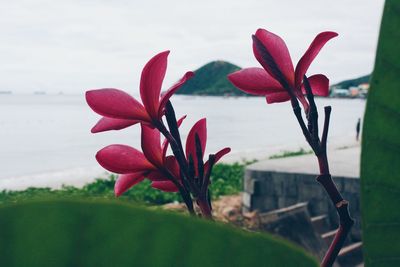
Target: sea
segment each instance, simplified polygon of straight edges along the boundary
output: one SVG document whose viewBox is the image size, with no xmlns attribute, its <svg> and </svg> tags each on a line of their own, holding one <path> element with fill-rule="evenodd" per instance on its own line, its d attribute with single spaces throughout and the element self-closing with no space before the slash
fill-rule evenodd
<svg viewBox="0 0 400 267">
<path fill-rule="evenodd" d="M 29 187 L 51 187 L 55 188 L 65 185 L 81 186 L 97 177 L 104 177 L 106 173 L 95 160 L 95 155 L 98 150 L 110 144 L 126 144 L 140 149 L 140 129 L 138 125 L 122 130 L 94 134 L 90 133 L 90 129 L 100 117 L 87 106 L 84 95 L 50 95 L 44 94 L 28 95 L 6 94 L 0 96 L 0 190 L 17 190 Z M 192 125 L 201 118 L 207 118 L 208 139 L 206 153 L 214 153 L 223 147 L 230 147 L 233 151 L 223 160 L 231 162 L 257 159 L 261 160 L 279 152 L 301 149 L 309 149 L 295 118 L 289 103 L 283 103 L 268 105 L 263 97 L 223 97 L 174 95 L 171 99 L 178 117 L 188 115 L 181 127 L 183 141 Z M 354 145 L 357 119 L 363 117 L 366 101 L 361 99 L 349 99 L 315 98 L 320 111 L 319 120 L 322 130 L 323 118 L 323 106 L 332 105 L 331 123 L 328 146 L 335 147 Z"/>
</svg>

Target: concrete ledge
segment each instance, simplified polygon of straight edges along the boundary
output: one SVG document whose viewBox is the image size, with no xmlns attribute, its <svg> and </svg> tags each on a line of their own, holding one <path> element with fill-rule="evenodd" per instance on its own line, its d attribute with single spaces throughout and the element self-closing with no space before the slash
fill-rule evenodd
<svg viewBox="0 0 400 267">
<path fill-rule="evenodd" d="M 324 190 L 315 179 L 319 173 L 317 160 L 314 155 L 306 155 L 304 156 L 292 157 L 279 159 L 267 160 L 250 165 L 246 168 L 244 182 L 243 207 L 244 211 L 251 211 L 268 212 L 297 204 L 303 202 L 308 202 L 308 209 L 311 216 L 328 215 L 331 225 L 337 225 L 337 216 L 335 208 L 326 194 Z M 333 150 L 329 151 L 328 155 L 332 177 L 343 197 L 350 202 L 350 212 L 356 221 L 352 235 L 356 240 L 361 240 L 360 186 L 359 179 L 360 147 L 352 147 L 352 148 Z"/>
<path fill-rule="evenodd" d="M 317 175 L 319 174 L 318 165 L 315 156 L 312 154 L 307 155 L 262 161 L 250 165 L 247 169 L 255 171 L 283 172 L 287 173 L 310 174 Z M 329 162 L 332 175 L 341 177 L 352 178 L 360 178 L 360 146 L 329 150 L 328 155 Z"/>
</svg>

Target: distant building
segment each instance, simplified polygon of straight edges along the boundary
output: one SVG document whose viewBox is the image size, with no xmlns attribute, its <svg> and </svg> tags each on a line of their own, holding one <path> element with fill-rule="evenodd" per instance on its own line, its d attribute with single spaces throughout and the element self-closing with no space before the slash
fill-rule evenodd
<svg viewBox="0 0 400 267">
<path fill-rule="evenodd" d="M 359 84 L 358 87 L 360 90 L 364 90 L 368 91 L 370 86 L 369 83 L 361 83 L 363 84 Z"/>
<path fill-rule="evenodd" d="M 369 83 L 363 83 L 358 86 L 359 88 L 359 95 L 360 97 L 364 97 L 364 98 L 368 95 L 369 87 L 370 87 Z"/>
<path fill-rule="evenodd" d="M 352 98 L 365 98 L 368 94 L 369 84 L 367 83 L 363 83 L 356 86 L 352 86 L 346 89 L 347 88 L 340 88 L 336 86 L 331 87 L 331 97 L 335 97 Z"/>
<path fill-rule="evenodd" d="M 334 97 L 350 97 L 350 95 L 349 90 L 341 88 L 332 88 L 331 91 L 331 96 Z"/>
<path fill-rule="evenodd" d="M 349 93 L 350 96 L 353 97 L 353 98 L 358 96 L 359 92 L 359 88 L 354 86 L 352 87 L 351 87 L 348 89 Z"/>
</svg>

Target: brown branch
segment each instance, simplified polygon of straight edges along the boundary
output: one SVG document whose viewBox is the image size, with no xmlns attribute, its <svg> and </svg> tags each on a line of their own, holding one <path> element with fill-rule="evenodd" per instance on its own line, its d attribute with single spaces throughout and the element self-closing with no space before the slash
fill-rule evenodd
<svg viewBox="0 0 400 267">
<path fill-rule="evenodd" d="M 335 206 L 339 217 L 339 228 L 321 263 L 321 267 L 328 267 L 332 266 L 344 243 L 351 228 L 354 224 L 354 220 L 350 216 L 348 208 L 348 201 L 344 200 L 339 192 L 330 175 L 326 174 L 327 175 L 321 175 L 317 177 L 317 181 L 322 185 L 330 197 L 332 202 Z"/>
<path fill-rule="evenodd" d="M 160 167 L 159 170 L 161 172 L 172 182 L 174 183 L 174 184 L 178 189 L 184 201 L 186 206 L 187 206 L 188 210 L 191 215 L 195 215 L 194 207 L 193 206 L 193 202 L 189 192 L 186 190 L 184 186 L 182 186 L 172 173 L 167 169 L 163 167 Z"/>
<path fill-rule="evenodd" d="M 321 145 L 322 151 L 325 151 L 326 153 L 327 139 L 329 127 L 331 110 L 332 110 L 331 106 L 326 106 L 325 108 L 324 106 L 325 118 L 324 123 L 322 136 L 321 141 Z"/>
<path fill-rule="evenodd" d="M 311 86 L 307 77 L 304 74 L 303 81 L 303 82 L 306 92 L 307 99 L 309 103 L 310 108 L 309 109 L 309 113 L 307 114 L 308 120 L 308 125 L 309 131 L 314 142 L 318 143 L 319 142 L 319 138 L 318 133 L 319 132 L 318 127 L 318 112 L 314 99 L 314 95 L 312 91 Z"/>
<path fill-rule="evenodd" d="M 212 219 L 212 210 L 211 203 L 209 197 L 209 193 L 208 186 L 209 186 L 212 169 L 215 163 L 215 155 L 210 153 L 208 163 L 209 163 L 207 171 L 206 171 L 204 179 L 203 179 L 201 187 L 199 196 L 197 200 L 197 203 L 201 210 L 204 217 L 208 219 Z"/>
<path fill-rule="evenodd" d="M 343 246 L 344 242 L 354 223 L 354 221 L 350 216 L 348 208 L 349 202 L 343 199 L 331 177 L 329 169 L 329 165 L 327 155 L 327 141 L 330 119 L 331 109 L 330 105 L 324 108 L 325 118 L 322 136 L 320 142 L 318 136 L 318 132 L 314 132 L 318 129 L 318 124 L 316 108 L 309 83 L 305 76 L 305 85 L 308 92 L 307 97 L 310 103 L 310 112 L 307 118 L 310 126 L 307 130 L 304 122 L 300 121 L 301 113 L 299 112 L 295 113 L 300 125 L 307 140 L 314 151 L 318 159 L 320 174 L 316 179 L 324 188 L 336 208 L 340 220 L 339 228 L 321 263 L 321 267 L 328 267 L 332 266 L 336 259 L 338 254 Z M 295 106 L 293 106 L 293 100 L 292 105 L 295 111 Z"/>
<path fill-rule="evenodd" d="M 311 108 L 307 112 L 308 128 L 305 124 L 301 113 L 301 109 L 295 93 L 280 70 L 274 59 L 269 51 L 255 35 L 253 35 L 253 42 L 257 50 L 260 54 L 264 64 L 262 64 L 267 71 L 281 84 L 290 95 L 293 111 L 300 126 L 304 136 L 318 158 L 319 166 L 321 175 L 317 177 L 317 181 L 322 185 L 328 194 L 336 208 L 340 219 L 340 224 L 339 229 L 320 266 L 332 266 L 354 222 L 349 213 L 348 208 L 348 202 L 342 198 L 330 175 L 326 149 L 327 145 L 327 138 L 329 126 L 331 107 L 325 107 L 325 119 L 321 142 L 318 135 L 318 115 L 311 87 L 306 76 L 303 77 L 303 81 L 307 94 L 307 99 Z M 269 67 L 267 69 L 264 65 Z"/>
<path fill-rule="evenodd" d="M 165 138 L 169 141 L 172 151 L 176 158 L 180 167 L 181 172 L 183 175 L 182 179 L 184 179 L 189 185 L 191 193 L 196 197 L 199 193 L 199 191 L 196 186 L 195 187 L 194 181 L 190 175 L 189 177 L 188 166 L 185 156 L 183 152 L 180 148 L 179 144 L 169 131 L 167 129 L 164 124 L 160 121 L 161 122 L 155 122 L 155 125 L 159 131 L 163 134 Z"/>
</svg>

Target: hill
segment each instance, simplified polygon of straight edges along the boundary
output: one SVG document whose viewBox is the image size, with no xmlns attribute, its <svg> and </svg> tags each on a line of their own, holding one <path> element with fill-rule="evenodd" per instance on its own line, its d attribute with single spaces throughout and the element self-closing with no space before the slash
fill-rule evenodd
<svg viewBox="0 0 400 267">
<path fill-rule="evenodd" d="M 366 75 L 358 78 L 346 80 L 333 85 L 331 86 L 334 87 L 340 88 L 347 89 L 350 87 L 357 86 L 363 83 L 369 83 L 369 82 L 371 75 Z"/>
<path fill-rule="evenodd" d="M 187 82 L 178 90 L 177 94 L 194 95 L 211 95 L 215 96 L 228 95 L 244 95 L 246 94 L 236 88 L 231 84 L 227 78 L 227 75 L 235 71 L 240 70 L 240 67 L 225 61 L 213 61 L 201 67 L 195 71 L 195 76 Z"/>
</svg>

